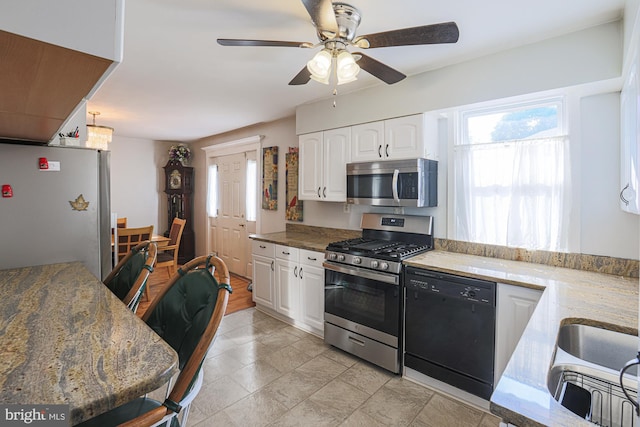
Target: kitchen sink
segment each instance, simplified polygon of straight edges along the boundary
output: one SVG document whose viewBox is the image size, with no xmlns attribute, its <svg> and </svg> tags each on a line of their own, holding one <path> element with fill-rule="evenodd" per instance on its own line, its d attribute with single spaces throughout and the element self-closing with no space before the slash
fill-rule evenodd
<svg viewBox="0 0 640 427">
<path fill-rule="evenodd" d="M 570 324 L 560 327 L 553 365 L 549 371 L 547 385 L 550 392 L 559 403 L 579 416 L 599 425 L 613 427 L 634 426 L 634 408 L 627 399 L 619 383 L 619 372 L 629 360 L 637 356 L 639 340 L 637 336 L 581 324 Z M 625 388 L 631 397 L 636 400 L 638 386 L 636 367 L 627 370 L 623 380 Z"/>
<path fill-rule="evenodd" d="M 635 336 L 601 328 L 579 324 L 569 324 L 560 327 L 558 336 L 557 347 L 569 354 L 579 359 L 617 371 L 623 368 L 625 364 L 637 354 L 639 339 Z M 629 374 L 636 375 L 636 367 L 627 370 Z"/>
</svg>

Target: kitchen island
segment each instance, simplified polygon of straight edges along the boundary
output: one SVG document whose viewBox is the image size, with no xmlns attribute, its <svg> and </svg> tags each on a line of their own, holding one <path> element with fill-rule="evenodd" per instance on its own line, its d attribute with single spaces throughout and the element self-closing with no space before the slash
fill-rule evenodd
<svg viewBox="0 0 640 427">
<path fill-rule="evenodd" d="M 134 314 L 81 263 L 75 262 L 0 270 L 0 379 L 0 404 L 40 405 L 69 404 L 70 424 L 74 425 L 163 386 L 178 369 L 177 353 Z"/>
<path fill-rule="evenodd" d="M 502 283 L 545 290 L 504 372 L 491 397 L 490 411 L 505 421 L 520 427 L 527 426 L 592 426 L 592 424 L 580 418 L 560 405 L 553 397 L 547 387 L 547 376 L 553 361 L 558 331 L 561 325 L 573 323 L 585 324 L 630 334 L 637 335 L 638 315 L 638 279 L 536 264 L 448 252 L 436 250 L 416 256 L 405 262 L 406 265 Z M 636 355 L 630 354 L 629 360 Z"/>
</svg>

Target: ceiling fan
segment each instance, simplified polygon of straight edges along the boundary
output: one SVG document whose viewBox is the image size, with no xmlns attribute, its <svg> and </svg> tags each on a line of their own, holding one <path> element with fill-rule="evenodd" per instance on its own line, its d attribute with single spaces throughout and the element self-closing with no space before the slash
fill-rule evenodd
<svg viewBox="0 0 640 427">
<path fill-rule="evenodd" d="M 335 76 L 337 85 L 354 81 L 361 68 L 388 84 L 394 84 L 404 79 L 406 75 L 361 52 L 348 52 L 347 47 L 356 47 L 362 49 L 414 45 L 450 43 L 457 43 L 459 35 L 458 27 L 455 22 L 448 22 L 394 30 L 360 36 L 355 35 L 361 20 L 360 11 L 349 4 L 327 0 L 301 0 L 307 10 L 316 29 L 319 42 L 315 44 L 306 42 L 236 39 L 216 39 L 219 44 L 225 46 L 259 46 L 308 48 L 323 47 L 289 83 L 289 85 L 304 85 L 312 79 L 328 85 L 331 76 Z"/>
</svg>

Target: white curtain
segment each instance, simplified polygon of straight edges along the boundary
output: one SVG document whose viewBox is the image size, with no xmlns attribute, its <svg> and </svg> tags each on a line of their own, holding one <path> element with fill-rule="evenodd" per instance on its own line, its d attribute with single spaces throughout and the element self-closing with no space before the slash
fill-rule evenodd
<svg viewBox="0 0 640 427">
<path fill-rule="evenodd" d="M 568 222 L 570 202 L 569 140 L 565 137 L 550 138 L 470 145 L 458 145 L 454 147 L 454 185 L 455 239 L 465 241 L 513 247 L 564 252 L 568 251 Z"/>
</svg>

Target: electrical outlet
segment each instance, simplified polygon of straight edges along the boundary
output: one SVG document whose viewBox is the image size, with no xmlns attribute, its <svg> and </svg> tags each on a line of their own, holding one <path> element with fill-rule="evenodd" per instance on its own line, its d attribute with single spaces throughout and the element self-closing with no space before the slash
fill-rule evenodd
<svg viewBox="0 0 640 427">
<path fill-rule="evenodd" d="M 344 203 L 343 208 L 343 212 L 346 213 L 350 213 L 351 208 L 349 207 L 352 206 L 348 203 Z"/>
<path fill-rule="evenodd" d="M 46 169 L 40 169 L 41 171 L 46 172 L 50 172 L 59 171 L 61 170 L 60 161 L 48 161 L 48 168 Z"/>
</svg>

